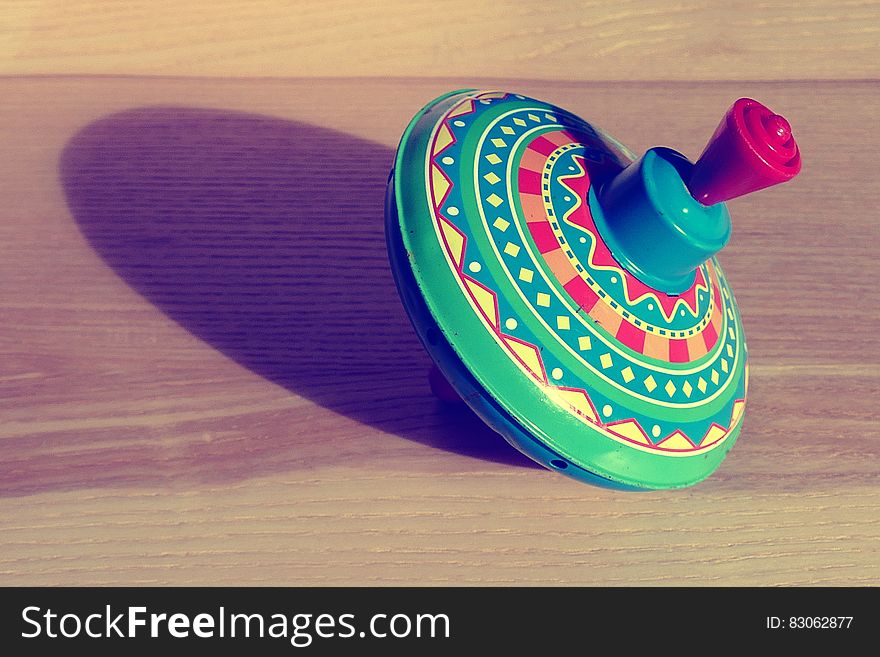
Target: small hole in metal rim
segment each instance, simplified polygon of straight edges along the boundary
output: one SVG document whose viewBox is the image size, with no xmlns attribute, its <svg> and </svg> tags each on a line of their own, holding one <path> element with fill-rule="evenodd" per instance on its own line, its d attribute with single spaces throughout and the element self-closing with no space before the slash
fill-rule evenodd
<svg viewBox="0 0 880 657">
<path fill-rule="evenodd" d="M 558 459 L 550 460 L 550 464 L 554 467 L 558 469 L 565 469 L 568 467 L 568 463 L 562 460 Z"/>
</svg>

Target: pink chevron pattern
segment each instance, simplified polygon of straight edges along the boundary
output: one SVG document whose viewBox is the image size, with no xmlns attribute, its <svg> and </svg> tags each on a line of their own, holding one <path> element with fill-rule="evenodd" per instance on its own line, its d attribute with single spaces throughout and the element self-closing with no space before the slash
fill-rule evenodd
<svg viewBox="0 0 880 657">
<path fill-rule="evenodd" d="M 711 285 L 705 280 L 702 268 L 697 269 L 695 281 L 682 295 L 672 296 L 647 286 L 619 265 L 598 233 L 588 202 L 579 203 L 563 220 L 590 234 L 592 247 L 588 264 L 594 268 L 612 269 L 621 277 L 627 301 L 632 305 L 646 296 L 656 301 L 668 319 L 683 302 L 693 313 L 697 314 L 697 290 L 712 290 L 714 301 L 712 312 L 699 323 L 692 334 L 672 337 L 647 330 L 644 321 L 637 325 L 614 310 L 593 288 L 565 254 L 566 247 L 551 227 L 551 219 L 543 207 L 542 172 L 546 171 L 548 159 L 562 147 L 578 144 L 583 138 L 564 130 L 558 130 L 541 135 L 529 144 L 519 164 L 518 176 L 520 201 L 524 210 L 530 234 L 548 267 L 575 303 L 619 341 L 635 351 L 666 362 L 687 363 L 703 356 L 715 347 L 723 320 L 723 307 L 716 275 L 711 262 L 707 264 Z M 559 177 L 560 183 L 572 192 L 574 198 L 587 199 L 591 180 L 581 157 L 575 156 L 582 163 L 579 173 Z"/>
</svg>

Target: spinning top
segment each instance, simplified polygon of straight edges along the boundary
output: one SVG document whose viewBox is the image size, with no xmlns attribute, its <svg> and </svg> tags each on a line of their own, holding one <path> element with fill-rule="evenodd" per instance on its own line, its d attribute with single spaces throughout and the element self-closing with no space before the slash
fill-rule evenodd
<svg viewBox="0 0 880 657">
<path fill-rule="evenodd" d="M 652 148 L 638 159 L 612 137 L 563 109 L 521 95 L 465 90 L 441 96 L 418 113 L 403 134 L 386 194 L 386 232 L 391 264 L 403 303 L 423 344 L 440 370 L 432 374 L 432 387 L 444 398 L 459 397 L 509 442 L 542 465 L 582 480 L 618 488 L 675 488 L 697 483 L 716 469 L 740 433 L 747 394 L 747 353 L 737 304 L 715 256 L 730 238 L 731 224 L 725 200 L 787 180 L 800 171 L 800 155 L 787 121 L 752 99 L 739 99 L 728 111 L 696 165 L 671 148 Z"/>
</svg>

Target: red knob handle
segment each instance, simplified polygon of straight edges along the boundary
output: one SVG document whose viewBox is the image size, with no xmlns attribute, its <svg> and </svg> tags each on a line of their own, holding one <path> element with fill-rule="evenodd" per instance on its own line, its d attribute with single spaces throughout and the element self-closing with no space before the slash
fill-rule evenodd
<svg viewBox="0 0 880 657">
<path fill-rule="evenodd" d="M 727 112 L 691 172 L 688 187 L 693 197 L 704 205 L 711 205 L 790 180 L 799 173 L 801 166 L 800 152 L 787 120 L 753 99 L 741 98 L 735 102 Z"/>
</svg>

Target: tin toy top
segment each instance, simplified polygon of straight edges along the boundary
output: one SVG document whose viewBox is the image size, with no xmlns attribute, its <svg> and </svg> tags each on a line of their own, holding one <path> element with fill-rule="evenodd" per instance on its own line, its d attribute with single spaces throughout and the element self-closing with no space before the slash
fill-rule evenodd
<svg viewBox="0 0 880 657">
<path fill-rule="evenodd" d="M 730 450 L 742 426 L 748 379 L 747 352 L 738 308 L 716 256 L 730 238 L 731 222 L 724 200 L 792 178 L 800 170 L 800 156 L 787 121 L 755 101 L 741 98 L 729 109 L 696 165 L 674 150 L 654 147 L 637 159 L 610 135 L 559 107 L 516 94 L 467 90 L 439 97 L 416 115 L 403 136 L 387 191 L 386 224 L 390 258 L 403 302 L 427 350 L 460 397 L 511 443 L 543 465 L 583 480 L 621 488 L 672 488 L 690 485 L 708 476 Z"/>
</svg>

